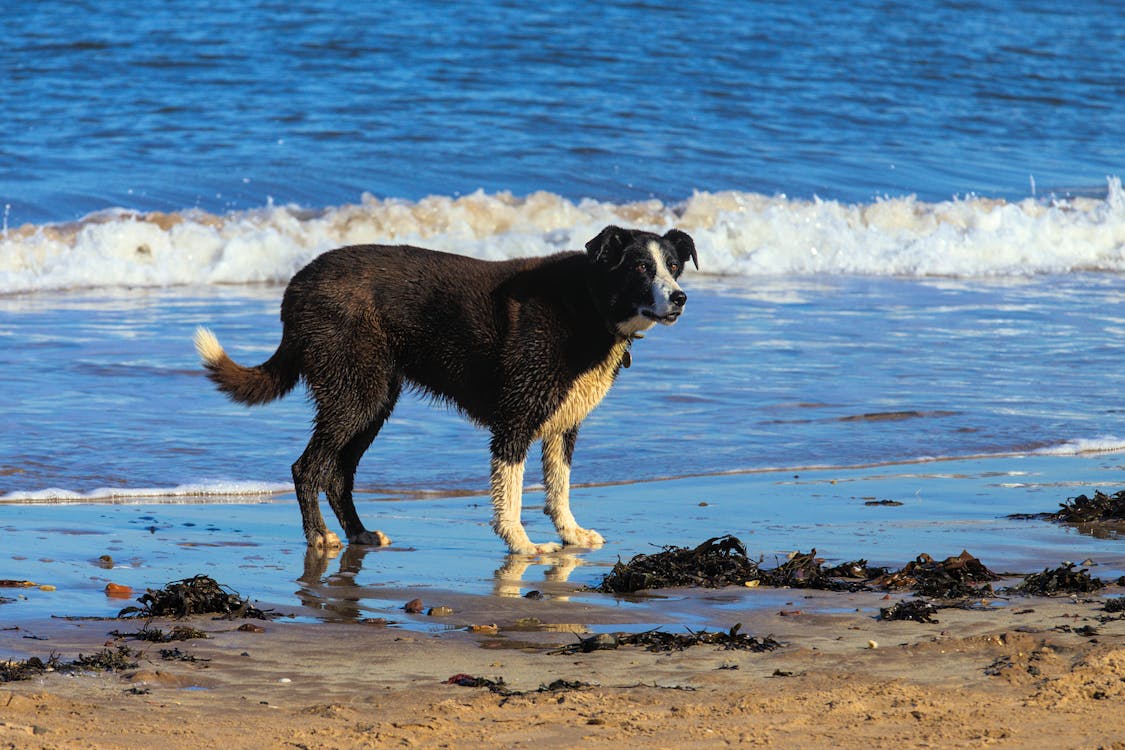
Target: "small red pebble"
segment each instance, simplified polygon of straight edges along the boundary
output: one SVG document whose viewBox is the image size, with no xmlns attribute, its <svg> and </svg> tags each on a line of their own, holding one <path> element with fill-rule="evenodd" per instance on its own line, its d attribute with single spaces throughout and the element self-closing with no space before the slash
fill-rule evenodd
<svg viewBox="0 0 1125 750">
<path fill-rule="evenodd" d="M 108 583 L 105 588 L 105 593 L 107 597 L 114 598 L 131 598 L 133 591 L 131 587 L 124 585 L 112 583 Z"/>
<path fill-rule="evenodd" d="M 406 603 L 403 608 L 407 613 L 416 614 L 422 613 L 425 609 L 423 602 L 419 597 Z"/>
</svg>

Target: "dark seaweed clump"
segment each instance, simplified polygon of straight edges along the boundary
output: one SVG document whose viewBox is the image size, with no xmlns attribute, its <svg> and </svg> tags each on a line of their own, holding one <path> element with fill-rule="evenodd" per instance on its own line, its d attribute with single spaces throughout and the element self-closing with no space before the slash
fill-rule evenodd
<svg viewBox="0 0 1125 750">
<path fill-rule="evenodd" d="M 913 599 L 900 601 L 889 607 L 880 609 L 880 620 L 906 620 L 924 623 L 937 623 L 938 621 L 933 615 L 938 611 L 938 607 L 921 599 Z"/>
<path fill-rule="evenodd" d="M 881 576 L 869 582 L 874 586 L 895 589 L 911 589 L 919 596 L 943 599 L 953 599 L 991 595 L 993 591 L 988 583 L 999 578 L 978 559 L 964 550 L 961 554 L 939 562 L 924 553 L 898 571 Z M 981 587 L 973 584 L 986 584 Z"/>
<path fill-rule="evenodd" d="M 734 536 L 711 538 L 695 548 L 667 547 L 660 553 L 636 556 L 627 563 L 619 561 L 594 590 L 609 593 L 632 593 L 640 590 L 680 586 L 715 588 L 757 581 L 766 586 L 844 591 L 860 591 L 874 588 L 911 589 L 920 595 L 947 599 L 982 596 L 992 593 L 990 586 L 973 586 L 1000 578 L 967 551 L 939 562 L 924 553 L 895 573 L 884 567 L 870 566 L 866 560 L 861 559 L 826 568 L 814 549 L 807 553 L 796 552 L 775 568 L 765 568 L 747 557 L 744 545 Z"/>
<path fill-rule="evenodd" d="M 761 578 L 758 564 L 748 558 L 745 546 L 736 537 L 729 535 L 710 539 L 694 548 L 666 547 L 662 552 L 650 555 L 637 555 L 627 563 L 618 562 L 595 590 L 607 593 L 631 593 L 642 590 L 685 586 L 711 588 L 718 588 L 730 585 L 740 585 Z"/>
<path fill-rule="evenodd" d="M 251 605 L 232 590 L 202 574 L 191 578 L 169 583 L 163 589 L 155 590 L 150 589 L 137 600 L 143 605 L 127 607 L 119 612 L 118 617 L 172 617 L 179 618 L 200 614 L 220 614 L 226 619 L 243 618 L 270 619 L 271 615 Z"/>
<path fill-rule="evenodd" d="M 1110 613 L 1125 612 L 1125 597 L 1117 597 L 1117 598 L 1106 600 L 1104 607 L 1104 611 Z"/>
<path fill-rule="evenodd" d="M 1072 523 L 1078 523 L 1113 520 L 1125 520 L 1125 489 L 1110 495 L 1096 489 L 1093 499 L 1083 494 L 1073 498 L 1068 498 L 1066 502 L 1060 504 L 1060 510 L 1048 516 L 1051 520 Z"/>
<path fill-rule="evenodd" d="M 622 646 L 641 646 L 651 652 L 664 652 L 681 651 L 687 648 L 700 645 L 713 645 L 725 650 L 743 650 L 758 653 L 774 650 L 782 645 L 771 636 L 759 637 L 741 633 L 741 623 L 735 625 L 728 631 L 703 631 L 680 634 L 654 630 L 637 633 L 600 634 L 585 638 L 579 638 L 577 642 L 550 653 L 555 654 L 572 654 L 606 650 L 614 650 Z"/>
<path fill-rule="evenodd" d="M 1075 564 L 1068 562 L 1056 568 L 1027 576 L 1022 583 L 1015 587 L 1015 590 L 1023 594 L 1048 596 L 1063 593 L 1086 593 L 1098 590 L 1105 587 L 1105 582 L 1096 577 L 1090 576 L 1086 568 L 1075 570 Z"/>
<path fill-rule="evenodd" d="M 136 657 L 140 655 L 133 651 L 128 646 L 122 645 L 113 650 L 108 648 L 91 655 L 79 655 L 74 661 L 64 662 L 58 655 L 53 654 L 45 661 L 37 657 L 31 657 L 22 661 L 14 661 L 0 662 L 0 683 L 32 679 L 49 672 L 72 673 L 82 671 L 123 671 L 137 667 Z"/>
</svg>

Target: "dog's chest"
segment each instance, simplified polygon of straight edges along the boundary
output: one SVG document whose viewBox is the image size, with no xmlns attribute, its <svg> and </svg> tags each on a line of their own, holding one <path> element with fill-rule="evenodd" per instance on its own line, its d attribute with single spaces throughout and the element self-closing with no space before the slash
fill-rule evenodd
<svg viewBox="0 0 1125 750">
<path fill-rule="evenodd" d="M 628 351 L 628 341 L 622 341 L 615 345 L 603 361 L 583 373 L 574 381 L 557 409 L 540 428 L 536 437 L 562 433 L 579 425 L 586 417 L 603 399 L 612 385 L 617 368 Z"/>
</svg>

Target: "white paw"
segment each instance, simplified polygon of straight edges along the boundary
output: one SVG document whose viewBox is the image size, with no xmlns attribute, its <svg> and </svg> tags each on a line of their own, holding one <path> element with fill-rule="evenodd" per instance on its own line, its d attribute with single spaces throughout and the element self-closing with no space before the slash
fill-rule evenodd
<svg viewBox="0 0 1125 750">
<path fill-rule="evenodd" d="M 392 543 L 389 537 L 379 530 L 365 531 L 357 535 L 349 540 L 350 543 L 358 545 L 375 546 L 381 547 L 388 546 Z"/>
<path fill-rule="evenodd" d="M 330 550 L 335 549 L 339 549 L 343 547 L 338 535 L 330 531 L 326 531 L 311 535 L 308 539 L 308 546 L 313 548 Z"/>
<path fill-rule="evenodd" d="M 585 529 L 577 526 L 575 529 L 566 531 L 568 532 L 561 535 L 567 545 L 591 548 L 599 548 L 604 545 L 605 541 L 603 537 L 597 532 L 591 529 Z"/>
<path fill-rule="evenodd" d="M 510 546 L 511 553 L 516 554 L 532 555 L 537 554 L 547 554 L 559 551 L 563 546 L 557 542 L 545 543 L 535 543 L 528 541 L 526 543 Z"/>
</svg>

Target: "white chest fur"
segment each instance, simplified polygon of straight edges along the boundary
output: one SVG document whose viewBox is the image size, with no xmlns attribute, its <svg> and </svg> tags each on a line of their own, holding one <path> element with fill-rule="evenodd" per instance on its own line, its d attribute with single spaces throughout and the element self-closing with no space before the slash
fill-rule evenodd
<svg viewBox="0 0 1125 750">
<path fill-rule="evenodd" d="M 629 342 L 624 340 L 616 344 L 604 360 L 580 375 L 574 382 L 559 407 L 538 430 L 537 439 L 547 435 L 560 434 L 580 424 L 605 396 L 613 383 L 614 375 L 627 351 Z"/>
</svg>

